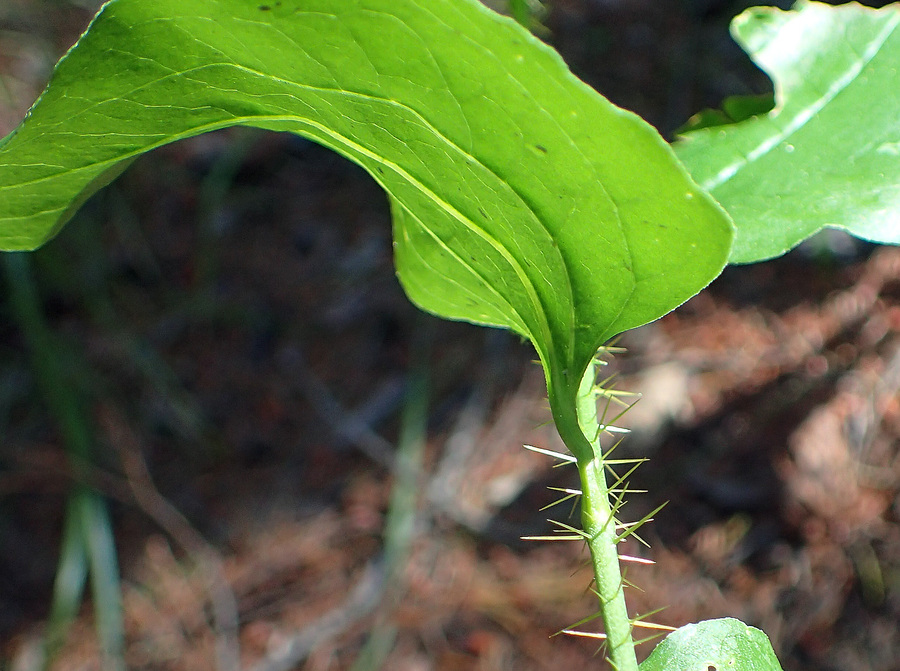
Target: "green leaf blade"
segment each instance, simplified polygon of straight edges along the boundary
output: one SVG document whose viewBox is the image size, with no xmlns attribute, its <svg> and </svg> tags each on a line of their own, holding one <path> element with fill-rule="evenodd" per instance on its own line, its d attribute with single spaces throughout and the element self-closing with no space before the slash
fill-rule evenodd
<svg viewBox="0 0 900 671">
<path fill-rule="evenodd" d="M 710 191 L 734 219 L 737 232 L 730 263 L 748 263 L 778 256 L 825 227 L 840 228 L 869 241 L 900 244 L 900 69 L 900 4 L 874 10 L 855 4 L 835 7 L 801 0 L 789 13 L 772 8 L 754 8 L 737 17 L 731 26 L 735 38 L 776 83 L 776 109 L 733 126 L 720 126 L 687 134 L 674 148 L 699 184 Z"/>
<path fill-rule="evenodd" d="M 649 657 L 640 664 L 640 671 L 783 671 L 767 636 L 762 631 L 733 618 L 723 618 L 686 625 L 673 632 L 657 645 Z"/>
<path fill-rule="evenodd" d="M 440 316 L 513 329 L 533 340 L 555 388 L 573 398 L 581 373 L 601 342 L 621 331 L 658 318 L 700 290 L 720 272 L 730 248 L 732 229 L 726 214 L 692 182 L 659 135 L 636 116 L 617 108 L 575 78 L 555 53 L 509 19 L 501 18 L 473 0 L 286 0 L 266 5 L 237 0 L 112 0 L 58 67 L 48 89 L 18 130 L 0 144 L 0 249 L 32 249 L 53 236 L 83 201 L 139 155 L 169 142 L 235 124 L 296 133 L 329 147 L 365 168 L 391 197 L 398 276 L 413 301 Z"/>
</svg>

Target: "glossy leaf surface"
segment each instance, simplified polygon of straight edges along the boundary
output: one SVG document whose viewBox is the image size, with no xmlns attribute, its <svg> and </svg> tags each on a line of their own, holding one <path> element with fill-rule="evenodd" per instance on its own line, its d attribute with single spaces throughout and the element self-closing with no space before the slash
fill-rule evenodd
<svg viewBox="0 0 900 671">
<path fill-rule="evenodd" d="M 768 638 L 762 631 L 733 618 L 722 618 L 683 626 L 670 634 L 658 644 L 652 653 L 640 666 L 640 671 L 783 671 Z"/>
<path fill-rule="evenodd" d="M 600 343 L 617 333 L 660 317 L 701 289 L 722 270 L 733 234 L 728 217 L 689 177 L 660 136 L 638 117 L 611 104 L 571 74 L 557 54 L 509 19 L 498 16 L 474 0 L 290 0 L 255 2 L 239 0 L 115 0 L 106 5 L 81 40 L 59 64 L 48 88 L 19 129 L 0 143 L 0 249 L 33 249 L 54 235 L 86 198 L 117 175 L 132 159 L 160 145 L 223 127 L 241 125 L 298 133 L 329 147 L 362 166 L 388 192 L 393 210 L 397 272 L 410 298 L 425 309 L 445 317 L 510 328 L 533 340 L 555 392 L 574 398 L 581 372 Z"/>
<path fill-rule="evenodd" d="M 900 243 L 900 4 L 895 3 L 877 11 L 854 4 L 833 7 L 825 4 L 801 1 L 790 11 L 759 7 L 747 11 L 732 22 L 733 36 L 775 83 L 776 106 L 772 111 L 731 126 L 719 126 L 690 133 L 674 147 L 700 185 L 710 190 L 733 218 L 737 229 L 731 262 L 746 263 L 778 256 L 824 227 L 842 228 L 861 238 L 884 243 Z"/>
</svg>

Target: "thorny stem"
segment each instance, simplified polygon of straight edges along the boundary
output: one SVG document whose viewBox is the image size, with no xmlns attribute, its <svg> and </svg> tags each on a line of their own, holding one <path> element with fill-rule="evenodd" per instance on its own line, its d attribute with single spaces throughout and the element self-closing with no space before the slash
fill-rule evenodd
<svg viewBox="0 0 900 671">
<path fill-rule="evenodd" d="M 600 425 L 594 388 L 596 362 L 592 362 L 588 367 L 581 382 L 577 402 L 577 415 L 580 428 L 592 445 L 592 455 L 580 455 L 577 463 L 582 489 L 582 523 L 591 554 L 597 593 L 607 637 L 608 655 L 611 665 L 618 671 L 639 671 L 632 635 L 632 624 L 627 611 L 624 593 L 624 584 L 618 556 L 615 511 L 611 504 L 600 442 Z"/>
</svg>

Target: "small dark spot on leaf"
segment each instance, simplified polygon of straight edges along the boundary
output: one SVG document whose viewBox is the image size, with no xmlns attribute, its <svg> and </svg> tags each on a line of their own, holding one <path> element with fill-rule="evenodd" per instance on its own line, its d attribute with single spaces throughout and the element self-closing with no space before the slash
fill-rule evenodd
<svg viewBox="0 0 900 671">
<path fill-rule="evenodd" d="M 546 154 L 547 153 L 547 149 L 544 146 L 540 145 L 535 145 L 535 148 L 542 153 Z"/>
<path fill-rule="evenodd" d="M 487 218 L 487 215 L 484 209 L 480 208 L 478 210 L 481 215 L 486 218 Z"/>
<path fill-rule="evenodd" d="M 267 5 L 261 5 L 257 8 L 261 11 L 269 11 L 271 10 L 271 6 Z"/>
</svg>

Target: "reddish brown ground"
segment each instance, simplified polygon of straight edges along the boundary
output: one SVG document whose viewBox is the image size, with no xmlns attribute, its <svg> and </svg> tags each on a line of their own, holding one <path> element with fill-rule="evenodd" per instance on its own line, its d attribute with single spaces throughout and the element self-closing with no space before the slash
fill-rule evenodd
<svg viewBox="0 0 900 671">
<path fill-rule="evenodd" d="M 559 449 L 544 404 L 541 376 L 527 347 L 506 334 L 420 318 L 404 297 L 392 273 L 389 219 L 384 197 L 364 175 L 326 150 L 292 138 L 233 131 L 169 147 L 141 161 L 99 197 L 35 260 L 43 295 L 96 429 L 98 464 L 86 477 L 110 498 L 122 566 L 129 668 L 202 671 L 215 668 L 213 594 L 231 593 L 238 607 L 242 668 L 268 670 L 290 642 L 316 642 L 292 669 L 348 669 L 375 623 L 394 623 L 397 633 L 385 670 L 600 668 L 596 643 L 551 634 L 592 612 L 584 553 L 576 543 L 525 543 L 519 536 L 550 533 L 545 517 L 567 520 L 568 506 L 540 513 L 556 496 L 545 487 L 574 485 L 574 474 L 520 447 L 524 443 Z M 671 625 L 723 615 L 737 616 L 769 633 L 788 671 L 888 671 L 900 669 L 900 250 L 839 242 L 801 249 L 776 262 L 729 270 L 708 290 L 663 320 L 625 336 L 628 354 L 615 361 L 622 387 L 642 391 L 646 399 L 624 420 L 636 429 L 621 451 L 651 456 L 631 483 L 652 493 L 633 496 L 625 515 L 636 520 L 664 500 L 671 502 L 642 533 L 651 550 L 630 542 L 629 551 L 657 561 L 629 572 L 634 612 L 669 607 L 653 619 Z M 728 44 L 723 22 L 739 4 L 692 1 L 665 12 L 657 1 L 559 1 L 548 23 L 569 63 L 604 92 L 668 131 L 701 105 L 762 85 Z M 53 423 L 37 397 L 21 339 L 5 302 L 0 304 L 0 650 L 8 668 L 27 669 L 47 612 L 65 500 L 73 479 Z M 376 568 L 391 478 L 380 459 L 395 439 L 412 333 L 432 328 L 432 406 L 415 539 L 400 580 L 367 611 L 358 599 L 379 592 Z M 70 4 L 7 0 L 0 10 L 0 75 L 8 95 L 0 100 L 0 135 L 11 129 L 41 86 L 49 64 L 76 36 L 88 15 Z M 100 668 L 90 608 L 84 607 L 55 670 Z M 218 592 L 210 587 L 210 566 L 219 565 Z M 153 483 L 141 478 L 140 462 L 148 464 Z"/>
</svg>

